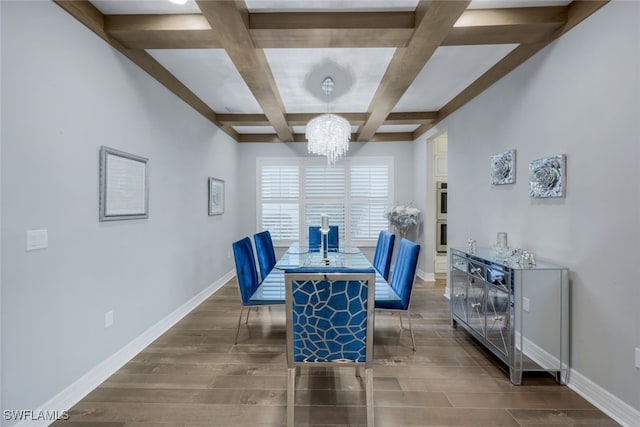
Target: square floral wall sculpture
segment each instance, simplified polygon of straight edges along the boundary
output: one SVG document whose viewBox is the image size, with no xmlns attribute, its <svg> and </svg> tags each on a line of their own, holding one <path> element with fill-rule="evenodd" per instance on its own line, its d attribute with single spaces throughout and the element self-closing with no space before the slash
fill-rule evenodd
<svg viewBox="0 0 640 427">
<path fill-rule="evenodd" d="M 566 187 L 566 155 L 558 155 L 532 161 L 529 166 L 529 196 L 538 198 L 561 197 L 565 197 Z"/>
<path fill-rule="evenodd" d="M 490 172 L 490 176 L 491 184 L 494 185 L 510 184 L 515 183 L 515 150 L 510 150 L 495 155 L 491 157 Z"/>
</svg>

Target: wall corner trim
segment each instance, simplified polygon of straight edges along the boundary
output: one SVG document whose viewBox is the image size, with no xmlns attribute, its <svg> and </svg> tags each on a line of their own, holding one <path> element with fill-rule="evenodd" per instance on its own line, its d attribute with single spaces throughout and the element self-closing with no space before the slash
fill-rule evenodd
<svg viewBox="0 0 640 427">
<path fill-rule="evenodd" d="M 123 347 L 42 405 L 35 413 L 50 411 L 54 409 L 58 411 L 67 411 L 155 340 L 193 310 L 235 276 L 235 269 L 230 271 L 148 329 L 139 336 Z M 13 425 L 16 427 L 47 427 L 51 421 L 41 420 L 24 420 Z"/>
<path fill-rule="evenodd" d="M 434 273 L 428 273 L 422 270 L 418 269 L 417 268 L 416 274 L 419 279 L 429 282 L 435 282 L 435 277 Z"/>
</svg>

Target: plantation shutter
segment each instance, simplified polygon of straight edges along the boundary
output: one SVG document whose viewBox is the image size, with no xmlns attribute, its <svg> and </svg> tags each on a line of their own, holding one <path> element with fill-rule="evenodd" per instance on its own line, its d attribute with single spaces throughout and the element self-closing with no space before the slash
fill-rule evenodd
<svg viewBox="0 0 640 427">
<path fill-rule="evenodd" d="M 270 231 L 273 240 L 296 241 L 300 239 L 299 232 L 299 226 L 300 174 L 298 166 L 262 165 L 260 172 L 261 224 L 261 229 Z"/>
<path fill-rule="evenodd" d="M 345 167 L 341 165 L 330 166 L 306 163 L 304 167 L 304 206 L 305 224 L 304 237 L 308 238 L 307 234 L 309 225 L 320 225 L 320 215 L 324 213 L 328 215 L 329 225 L 337 225 L 339 228 L 339 240 L 345 240 L 345 201 L 346 197 L 345 174 Z"/>
<path fill-rule="evenodd" d="M 380 230 L 388 230 L 388 221 L 384 216 L 389 207 L 390 194 L 389 165 L 352 165 L 351 169 L 350 190 L 350 203 L 351 211 L 350 222 L 351 240 L 366 240 L 377 239 Z"/>
</svg>

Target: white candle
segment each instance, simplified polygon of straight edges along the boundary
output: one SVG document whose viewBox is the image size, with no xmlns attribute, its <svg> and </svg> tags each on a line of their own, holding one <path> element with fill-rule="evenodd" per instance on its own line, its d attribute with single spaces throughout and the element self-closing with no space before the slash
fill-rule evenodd
<svg viewBox="0 0 640 427">
<path fill-rule="evenodd" d="M 327 214 L 323 213 L 322 215 L 321 213 L 321 229 L 324 230 L 328 230 L 329 227 L 328 218 Z"/>
</svg>

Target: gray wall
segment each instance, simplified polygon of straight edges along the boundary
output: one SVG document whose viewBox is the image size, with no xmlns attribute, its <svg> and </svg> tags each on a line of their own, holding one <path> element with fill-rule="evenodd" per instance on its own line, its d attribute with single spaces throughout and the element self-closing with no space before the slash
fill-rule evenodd
<svg viewBox="0 0 640 427">
<path fill-rule="evenodd" d="M 640 411 L 640 370 L 634 367 L 634 347 L 640 347 L 640 290 L 637 267 L 640 256 L 640 181 L 637 176 L 640 165 L 640 67 L 639 63 L 640 41 L 640 2 L 613 1 L 468 104 L 444 123 L 449 133 L 449 235 L 452 246 L 466 246 L 466 238 L 475 238 L 480 245 L 494 245 L 497 231 L 508 231 L 510 245 L 533 250 L 538 257 L 553 260 L 571 269 L 571 364 L 572 369 Z M 568 159 L 566 198 L 538 199 L 528 198 L 528 165 L 531 160 L 564 153 Z M 488 176 L 490 156 L 512 148 L 517 149 L 517 177 L 514 185 L 490 186 Z"/>
<path fill-rule="evenodd" d="M 52 2 L 2 2 L 2 162 L 1 166 L 2 200 L 2 308 L 2 409 L 35 409 L 234 268 L 227 252 L 236 236 L 238 206 L 234 197 L 228 197 L 225 215 L 212 217 L 207 216 L 207 177 L 212 176 L 226 180 L 228 196 L 239 193 L 235 166 L 238 162 L 238 145 Z M 101 144 L 150 158 L 149 219 L 109 222 L 98 222 L 98 152 Z M 33 229 L 48 229 L 49 249 L 25 252 L 25 231 Z M 115 324 L 105 330 L 105 311 L 114 310 Z"/>
</svg>

